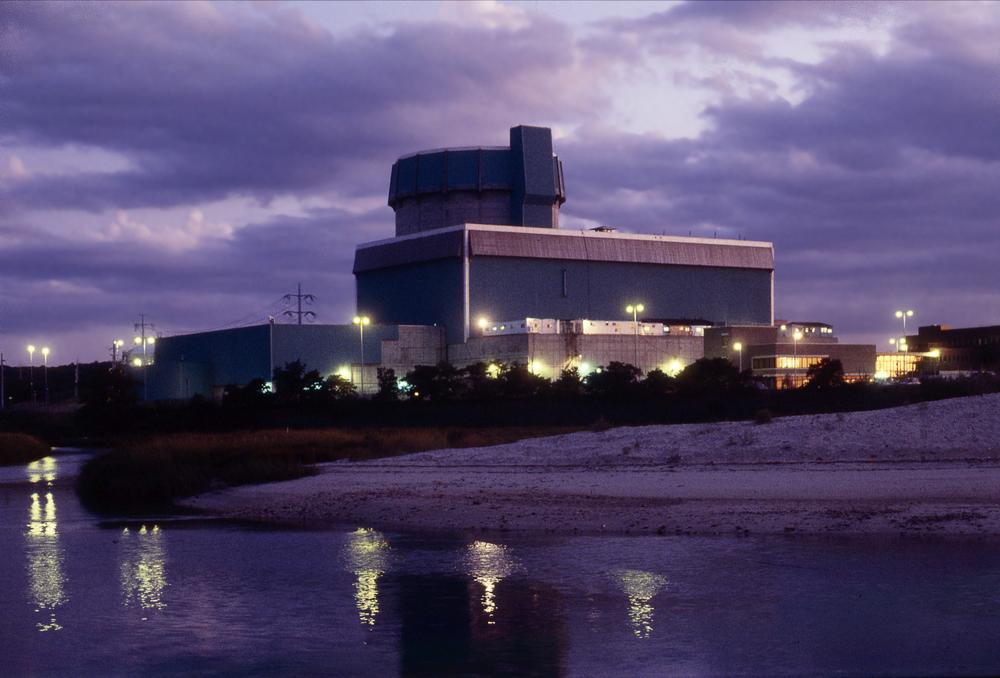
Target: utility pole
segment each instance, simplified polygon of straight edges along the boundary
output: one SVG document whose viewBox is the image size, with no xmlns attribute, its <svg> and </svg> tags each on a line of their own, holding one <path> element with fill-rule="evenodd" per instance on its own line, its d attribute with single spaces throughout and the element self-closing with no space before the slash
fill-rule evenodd
<svg viewBox="0 0 1000 678">
<path fill-rule="evenodd" d="M 6 372 L 3 353 L 0 351 L 0 410 L 4 410 L 6 401 L 5 392 L 5 370 Z"/>
<path fill-rule="evenodd" d="M 146 322 L 144 314 L 140 314 L 140 322 L 134 325 L 134 330 L 139 333 L 134 339 L 134 344 L 142 346 L 142 366 L 143 388 L 143 400 L 148 401 L 148 389 L 147 370 L 148 366 L 147 353 L 147 346 L 155 342 L 155 338 L 151 335 L 147 338 L 147 328 L 151 331 L 155 329 L 155 325 Z"/>
<path fill-rule="evenodd" d="M 285 303 L 291 303 L 294 298 L 296 301 L 296 306 L 297 310 L 286 310 L 282 314 L 289 317 L 296 317 L 298 326 L 302 324 L 303 317 L 310 319 L 314 319 L 317 315 L 311 311 L 302 311 L 303 300 L 308 304 L 313 304 L 316 298 L 313 294 L 302 294 L 301 282 L 297 284 L 297 292 L 294 294 L 285 294 L 282 298 Z"/>
</svg>

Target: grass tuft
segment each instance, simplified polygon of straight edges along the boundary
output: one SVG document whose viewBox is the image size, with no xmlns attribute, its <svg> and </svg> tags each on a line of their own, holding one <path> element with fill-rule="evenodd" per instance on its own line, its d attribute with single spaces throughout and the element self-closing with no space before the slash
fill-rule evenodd
<svg viewBox="0 0 1000 678">
<path fill-rule="evenodd" d="M 12 465 L 30 462 L 46 456 L 50 453 L 50 448 L 41 441 L 30 435 L 19 433 L 0 433 L 0 465 Z"/>
<path fill-rule="evenodd" d="M 538 436 L 570 432 L 575 429 L 559 428 L 419 429 L 418 428 L 382 429 L 275 430 L 214 434 L 174 434 L 136 442 L 94 458 L 85 464 L 78 479 L 77 490 L 83 504 L 91 510 L 101 513 L 137 512 L 169 509 L 173 500 L 231 486 L 293 479 L 316 473 L 311 464 L 342 459 L 362 460 L 435 449 L 488 446 Z"/>
</svg>

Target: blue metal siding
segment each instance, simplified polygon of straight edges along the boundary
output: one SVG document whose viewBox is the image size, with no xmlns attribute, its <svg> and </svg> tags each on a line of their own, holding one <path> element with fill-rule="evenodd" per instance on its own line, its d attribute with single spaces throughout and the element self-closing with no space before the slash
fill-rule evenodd
<svg viewBox="0 0 1000 678">
<path fill-rule="evenodd" d="M 463 259 L 455 257 L 356 272 L 357 298 L 357 308 L 372 317 L 373 321 L 381 321 L 399 324 L 428 325 L 445 325 L 448 329 L 448 341 L 454 343 L 464 341 L 464 278 Z"/>
<path fill-rule="evenodd" d="M 157 341 L 155 352 L 156 364 L 149 370 L 150 397 L 156 399 L 183 399 L 198 395 L 212 397 L 212 387 L 230 384 L 244 384 L 256 378 L 269 379 L 270 354 L 268 325 L 162 338 Z"/>
<path fill-rule="evenodd" d="M 631 302 L 642 302 L 646 307 L 645 315 L 651 317 L 700 318 L 732 324 L 768 324 L 771 320 L 771 272 L 767 270 L 581 261 L 514 258 L 473 257 L 470 266 L 470 316 L 475 317 L 482 315 L 498 320 L 510 320 L 524 317 L 613 319 L 625 317 L 624 307 Z M 564 275 L 566 296 L 562 296 Z"/>
<path fill-rule="evenodd" d="M 317 369 L 323 376 L 335 373 L 340 367 L 361 362 L 360 332 L 358 326 L 348 325 L 274 325 L 273 353 L 274 367 L 279 368 L 289 362 L 300 360 L 310 369 Z M 365 328 L 364 343 L 364 362 L 368 364 L 381 362 L 381 341 L 385 339 L 398 339 L 398 325 L 370 325 Z"/>
</svg>

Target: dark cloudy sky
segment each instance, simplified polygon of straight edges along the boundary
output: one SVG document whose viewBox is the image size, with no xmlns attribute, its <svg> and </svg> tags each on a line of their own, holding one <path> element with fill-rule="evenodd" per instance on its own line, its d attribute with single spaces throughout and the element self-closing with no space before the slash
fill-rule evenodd
<svg viewBox="0 0 1000 678">
<path fill-rule="evenodd" d="M 999 324 L 1000 307 L 1000 3 L 620 3 L 412 4 L 0 3 L 0 349 L 18 362 L 28 341 L 52 346 L 54 362 L 95 359 L 144 312 L 166 334 L 266 318 L 298 280 L 320 298 L 315 308 L 323 322 L 341 322 L 353 312 L 352 256 L 355 243 L 392 235 L 392 211 L 385 205 L 390 164 L 399 154 L 441 146 L 506 144 L 509 126 L 521 123 L 553 126 L 568 185 L 563 226 L 607 224 L 635 232 L 729 236 L 774 241 L 777 256 L 776 309 L 780 317 L 832 321 L 843 339 L 884 342 L 896 328 L 893 310 L 913 307 L 920 323 Z"/>
</svg>

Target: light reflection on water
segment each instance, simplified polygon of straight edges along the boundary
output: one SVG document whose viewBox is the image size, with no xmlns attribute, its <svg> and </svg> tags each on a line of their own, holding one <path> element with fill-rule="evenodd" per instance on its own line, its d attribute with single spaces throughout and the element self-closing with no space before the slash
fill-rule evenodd
<svg viewBox="0 0 1000 678">
<path fill-rule="evenodd" d="M 667 675 L 998 674 L 1000 667 L 994 644 L 1000 633 L 1000 543 L 897 540 L 556 537 L 384 534 L 367 527 L 350 532 L 247 529 L 237 526 L 184 521 L 109 529 L 82 510 L 71 490 L 73 460 L 59 457 L 6 470 L 0 491 L 0 675 L 176 675 L 181 673 L 289 675 L 358 675 Z"/>
<path fill-rule="evenodd" d="M 24 535 L 30 593 L 35 613 L 43 616 L 44 620 L 35 622 L 39 632 L 58 631 L 64 627 L 57 621 L 56 610 L 67 601 L 65 576 L 63 570 L 64 553 L 59 544 L 58 528 L 55 499 L 51 491 L 45 493 L 43 506 L 41 497 L 36 491 L 30 496 L 29 518 Z M 45 458 L 51 461 L 49 476 L 55 477 L 55 461 L 51 458 Z M 29 464 L 29 479 L 33 483 L 38 482 L 33 476 Z"/>
<path fill-rule="evenodd" d="M 374 627 L 380 608 L 379 602 L 378 579 L 386 572 L 388 565 L 389 543 L 381 533 L 371 528 L 359 528 L 350 534 L 346 546 L 346 553 L 350 568 L 355 576 L 355 600 L 360 622 L 369 627 Z"/>
<path fill-rule="evenodd" d="M 125 607 L 137 606 L 143 610 L 163 610 L 166 606 L 162 596 L 167 585 L 166 566 L 166 546 L 163 531 L 157 524 L 149 528 L 143 525 L 137 530 L 123 529 L 120 541 L 120 572 L 122 599 Z"/>
<path fill-rule="evenodd" d="M 652 572 L 637 570 L 622 570 L 617 575 L 618 582 L 628 598 L 629 610 L 628 615 L 633 635 L 639 639 L 648 639 L 653 630 L 653 622 L 654 608 L 650 601 L 667 585 L 667 578 Z"/>
<path fill-rule="evenodd" d="M 465 566 L 468 574 L 478 583 L 483 586 L 482 605 L 483 610 L 487 617 L 487 623 L 491 625 L 495 624 L 494 613 L 497 608 L 495 597 L 495 589 L 497 584 L 512 573 L 515 568 L 515 562 L 507 551 L 507 546 L 483 541 L 475 541 L 467 547 L 464 559 Z"/>
<path fill-rule="evenodd" d="M 27 466 L 27 473 L 29 481 L 33 484 L 44 481 L 50 486 L 56 479 L 56 472 L 57 462 L 55 458 L 51 456 L 47 456 L 42 459 L 30 462 Z"/>
</svg>

